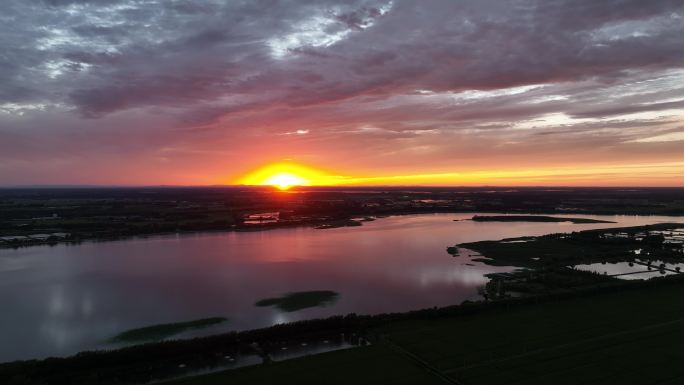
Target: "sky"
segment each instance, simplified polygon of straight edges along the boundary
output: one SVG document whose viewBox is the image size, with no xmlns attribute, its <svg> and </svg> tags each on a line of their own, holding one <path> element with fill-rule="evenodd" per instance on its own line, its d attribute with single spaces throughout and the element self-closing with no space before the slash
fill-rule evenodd
<svg viewBox="0 0 684 385">
<path fill-rule="evenodd" d="M 1 0 L 0 5 L 0 185 L 203 185 L 243 183 L 279 166 L 303 171 L 311 184 L 388 185 L 503 185 L 684 186 L 684 0 L 407 0 L 293 1 L 88 0 Z"/>
</svg>

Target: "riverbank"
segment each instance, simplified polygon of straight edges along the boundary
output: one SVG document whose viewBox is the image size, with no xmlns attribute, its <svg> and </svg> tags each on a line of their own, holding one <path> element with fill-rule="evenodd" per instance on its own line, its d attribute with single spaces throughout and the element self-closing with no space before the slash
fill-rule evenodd
<svg viewBox="0 0 684 385">
<path fill-rule="evenodd" d="M 220 364 L 227 357 L 253 351 L 255 342 L 265 353 L 285 342 L 292 344 L 344 334 L 357 336 L 355 343 L 372 342 L 370 346 L 238 369 L 179 381 L 173 384 L 265 383 L 320 384 L 322 379 L 331 384 L 369 381 L 375 384 L 393 383 L 397 379 L 406 378 L 408 383 L 439 383 L 441 376 L 472 384 L 499 384 L 514 380 L 526 381 L 543 376 L 553 383 L 564 377 L 579 360 L 589 366 L 586 371 L 572 374 L 577 377 L 599 378 L 607 373 L 629 366 L 634 360 L 657 366 L 639 373 L 647 378 L 657 372 L 662 377 L 684 375 L 679 366 L 655 362 L 652 358 L 662 354 L 676 354 L 684 345 L 684 341 L 673 337 L 684 331 L 684 309 L 678 303 L 684 293 L 684 278 L 678 275 L 647 281 L 629 282 L 615 281 L 588 288 L 539 297 L 520 298 L 486 303 L 470 303 L 442 308 L 372 316 L 353 315 L 279 325 L 269 328 L 182 341 L 171 341 L 137 346 L 113 351 L 87 352 L 71 357 L 0 364 L 0 382 L 8 384 L 105 384 L 142 383 Z M 551 365 L 538 365 L 539 360 L 547 360 Z"/>
<path fill-rule="evenodd" d="M 0 248 L 15 248 L 27 246 L 115 240 L 154 235 L 216 231 L 255 231 L 302 226 L 329 228 L 360 225 L 354 218 L 433 213 L 493 213 L 551 215 L 684 215 L 683 189 L 653 189 L 531 188 L 388 188 L 377 189 L 359 188 L 334 189 L 314 187 L 293 189 L 287 192 L 275 191 L 271 188 L 237 186 L 229 187 L 168 188 L 161 187 L 127 188 L 0 189 Z"/>
<path fill-rule="evenodd" d="M 437 317 L 400 321 L 372 329 L 380 337 L 373 346 L 354 349 L 186 379 L 169 383 L 175 385 L 200 385 L 273 383 L 286 384 L 347 384 L 351 383 L 394 384 L 468 384 L 472 385 L 578 383 L 642 384 L 678 384 L 684 376 L 684 367 L 674 364 L 666 357 L 677 357 L 684 346 L 684 310 L 679 303 L 684 293 L 684 282 L 678 278 L 667 283 L 642 285 L 637 290 L 621 289 L 562 299 L 548 299 L 536 304 L 502 306 L 468 315 L 453 317 Z"/>
<path fill-rule="evenodd" d="M 589 230 L 564 234 L 552 234 L 534 237 L 524 237 L 463 243 L 447 249 L 451 254 L 460 247 L 482 256 L 473 260 L 495 266 L 515 266 L 521 269 L 508 273 L 487 275 L 490 279 L 482 291 L 484 298 L 495 299 L 511 296 L 528 296 L 569 289 L 624 278 L 649 278 L 655 275 L 680 274 L 684 257 L 684 223 L 662 223 L 653 225 Z M 615 271 L 608 275 L 609 270 Z"/>
<path fill-rule="evenodd" d="M 0 291 L 0 301 L 13 311 L 0 335 L 0 361 L 68 356 L 81 351 L 117 347 L 106 342 L 126 330 L 212 317 L 226 317 L 230 321 L 204 330 L 191 330 L 169 338 L 187 338 L 267 327 L 274 324 L 353 313 L 370 314 L 406 311 L 428 307 L 441 307 L 481 298 L 480 288 L 490 280 L 487 274 L 512 272 L 516 267 L 487 265 L 465 251 L 457 259 L 445 253 L 446 245 L 527 235 L 538 236 L 554 232 L 606 228 L 604 224 L 570 224 L 522 223 L 515 226 L 505 223 L 452 222 L 453 218 L 471 218 L 472 214 L 430 214 L 426 215 L 394 216 L 364 223 L 364 227 L 319 230 L 308 228 L 286 229 L 269 232 L 236 232 L 154 237 L 114 242 L 86 242 L 82 244 L 1 251 L 0 264 L 5 290 Z M 267 298 L 281 298 L 289 293 L 328 290 L 338 293 L 337 300 L 328 304 L 289 312 L 277 306 L 259 307 L 256 303 Z M 617 226 L 655 223 L 677 219 L 665 217 L 619 217 Z M 45 304 L 55 300 L 55 284 L 64 288 L 59 300 L 63 303 L 60 313 L 45 313 Z M 45 324 L 54 325 L 55 333 L 43 338 Z M 43 284 L 36 283 L 33 277 L 47 275 L 52 278 Z M 73 336 L 66 341 L 59 339 L 60 334 Z M 26 293 L 18 298 L 15 292 Z"/>
<path fill-rule="evenodd" d="M 355 339 L 348 343 L 357 344 L 367 340 L 376 345 L 382 342 L 383 333 L 375 332 L 396 322 L 442 318 L 450 319 L 498 309 L 502 306 L 514 307 L 618 290 L 640 289 L 677 281 L 679 274 L 673 273 L 673 278 L 659 278 L 653 281 L 634 284 L 599 274 L 588 272 L 574 271 L 566 266 L 565 257 L 580 254 L 594 258 L 611 249 L 604 248 L 603 242 L 620 248 L 616 250 L 631 251 L 638 248 L 660 258 L 659 253 L 668 253 L 676 246 L 669 241 L 676 241 L 680 236 L 679 231 L 673 231 L 683 225 L 666 223 L 655 225 L 606 229 L 599 225 L 585 227 L 597 229 L 582 232 L 533 237 L 509 238 L 502 241 L 488 241 L 503 247 L 508 253 L 528 247 L 533 248 L 516 252 L 523 261 L 529 262 L 528 270 L 538 266 L 534 279 L 554 286 L 545 286 L 533 296 L 522 298 L 509 298 L 505 296 L 491 296 L 491 303 L 475 303 L 403 313 L 380 314 L 373 316 L 349 316 L 299 322 L 246 332 L 232 333 L 185 341 L 171 341 L 106 352 L 81 353 L 75 357 L 7 364 L 8 372 L 13 377 L 40 374 L 42 383 L 77 383 L 88 380 L 106 384 L 109 378 L 134 383 L 179 376 L 203 370 L 216 370 L 227 367 L 231 359 L 239 360 L 244 355 L 262 355 L 266 357 L 278 357 L 274 353 L 283 348 L 292 349 L 296 346 L 306 346 L 339 340 L 342 334 L 347 337 L 355 335 Z M 388 235 L 388 228 L 401 229 L 402 233 L 399 238 L 389 237 L 378 243 L 385 253 L 392 244 L 398 248 L 389 254 L 383 272 L 399 260 L 403 261 L 401 265 L 415 271 L 408 262 L 412 259 L 400 259 L 402 254 L 413 256 L 426 249 L 425 242 L 416 244 L 414 249 L 408 248 L 413 244 L 396 242 L 417 235 L 418 229 L 423 229 L 422 238 L 437 239 L 437 247 L 429 260 L 446 262 L 437 264 L 433 268 L 417 271 L 468 271 L 467 262 L 472 259 L 465 255 L 455 260 L 444 253 L 445 239 L 454 240 L 454 228 L 468 226 L 479 233 L 485 225 L 468 222 L 451 223 L 449 215 L 436 216 L 398 217 L 385 219 L 393 222 L 383 231 L 375 231 L 376 235 Z M 359 250 L 352 247 L 357 236 L 354 231 L 318 230 L 282 232 L 289 245 L 293 234 L 313 234 L 319 243 L 324 234 L 332 234 L 337 244 L 346 244 L 345 253 L 350 254 L 346 258 L 332 257 L 331 261 L 345 262 L 331 270 L 337 274 L 346 265 L 354 266 L 354 270 L 350 272 L 355 278 L 358 274 L 361 261 L 381 255 L 377 250 L 367 255 L 359 254 L 367 248 L 364 242 Z M 183 272 L 192 266 L 202 266 L 206 269 L 208 262 L 215 259 L 226 260 L 226 249 L 237 250 L 220 240 L 216 257 L 201 258 L 202 253 L 188 260 L 184 251 L 178 255 Z M 401 311 L 427 305 L 432 298 L 447 292 L 449 299 L 438 305 L 462 302 L 453 298 L 458 292 L 445 289 L 444 285 L 438 285 L 439 289 L 421 297 L 419 303 L 400 309 L 388 309 L 383 311 Z M 139 245 L 147 256 L 151 249 L 144 244 L 118 245 L 128 253 L 124 257 L 117 252 L 111 255 L 116 266 L 121 266 L 127 256 L 139 261 L 134 251 Z M 167 269 L 171 264 L 171 252 L 182 246 L 177 239 L 156 241 L 168 247 L 168 252 L 158 254 Z M 259 300 L 268 299 L 264 305 L 276 305 L 288 299 L 287 293 L 279 289 L 276 293 L 256 297 L 250 305 Z M 534 240 L 547 239 L 555 245 L 548 250 L 561 255 L 536 256 Z M 354 298 L 354 303 L 370 296 L 374 312 L 382 312 L 383 298 L 400 298 L 399 296 L 371 297 L 372 290 L 364 290 L 363 296 Z M 255 244 L 274 245 L 264 241 L 262 234 L 244 234 L 260 243 L 246 242 L 247 248 L 237 253 L 242 259 L 250 262 L 253 258 L 244 258 Z M 518 227 L 515 235 L 548 233 L 545 227 L 536 224 L 528 224 L 524 233 Z M 288 260 L 281 248 L 273 248 L 270 254 L 258 252 L 253 257 L 276 256 L 275 262 Z M 198 237 L 195 245 L 187 245 L 185 250 L 198 250 L 196 245 L 206 245 L 210 238 Z M 236 315 L 245 316 L 244 307 L 224 312 L 231 320 Z M 574 277 L 572 281 L 559 280 L 556 267 Z M 187 287 L 191 290 L 201 285 L 202 280 L 192 279 Z M 104 265 L 106 253 L 98 252 L 98 266 Z M 326 314 L 342 314 L 356 310 L 342 310 L 332 307 L 333 311 Z M 220 293 L 240 292 L 244 295 L 244 285 L 240 284 L 241 290 L 219 290 Z M 342 300 L 352 298 L 349 291 L 340 290 Z M 144 291 L 131 291 L 131 295 L 138 295 L 137 301 L 141 301 Z M 338 297 L 332 292 L 319 291 L 326 298 Z M 297 279 L 301 280 L 306 269 L 297 268 Z M 92 250 L 84 254 L 84 261 L 92 260 Z M 578 228 L 573 225 L 553 225 L 553 228 Z M 498 224 L 510 235 L 509 224 Z M 51 252 L 48 260 L 61 264 Z M 283 263 L 274 263 L 274 268 L 282 271 Z M 381 220 L 369 225 L 369 229 L 381 225 Z M 262 271 L 268 266 L 261 261 L 258 270 Z M 96 372 L 84 371 L 82 367 L 96 368 Z M 225 275 L 220 275 L 217 282 L 226 282 Z M 321 275 L 320 263 L 315 270 L 317 276 Z M 157 271 L 157 265 L 151 263 L 150 271 Z M 580 282 L 574 278 L 581 276 L 589 278 Z M 502 286 L 497 284 L 492 288 L 500 292 Z M 575 248 L 564 247 L 562 242 L 567 242 Z M 75 262 L 71 253 L 67 253 L 71 262 Z M 8 344 L 16 349 L 22 346 L 15 344 Z M 191 295 L 193 302 L 201 297 Z M 248 327 L 255 327 L 256 322 L 250 322 Z M 511 287 L 508 282 L 503 285 L 504 289 Z M 294 257 L 300 257 L 302 253 L 294 253 Z M 426 221 L 432 225 L 423 228 Z M 673 254 L 673 260 L 682 256 Z M 281 311 L 272 314 L 287 315 Z M 264 311 L 269 308 L 253 307 Z M 444 238 L 439 237 L 440 232 L 444 232 Z M 507 257 L 494 255 L 495 259 Z M 358 287 L 359 281 L 354 281 L 354 286 Z M 121 373 L 131 373 L 131 378 Z M 618 257 L 612 251 L 610 257 Z M 225 306 L 224 297 L 219 300 Z M 120 309 L 129 310 L 128 305 Z M 422 280 L 421 287 L 428 281 Z M 254 282 L 252 278 L 244 282 Z M 212 266 L 211 271 L 218 270 Z M 107 305 L 113 309 L 111 302 Z M 419 258 L 423 263 L 425 258 Z"/>
<path fill-rule="evenodd" d="M 256 223 L 213 228 L 209 227 L 197 230 L 177 230 L 162 229 L 152 232 L 133 232 L 122 234 L 91 235 L 83 234 L 59 233 L 58 237 L 47 234 L 36 234 L 40 237 L 33 237 L 29 235 L 20 235 L 4 236 L 4 240 L 0 238 L 0 249 L 16 249 L 35 246 L 54 246 L 60 244 L 69 244 L 76 245 L 86 242 L 108 242 L 135 239 L 143 239 L 156 236 L 201 234 L 239 232 L 257 232 L 281 229 L 302 228 L 313 228 L 322 230 L 346 227 L 360 227 L 366 222 L 370 222 L 376 219 L 392 216 L 402 216 L 426 214 L 464 214 L 475 213 L 471 211 L 445 210 L 406 210 L 388 211 L 380 215 L 369 216 L 351 215 L 344 219 L 330 219 L 326 218 L 299 220 L 288 220 L 276 222 Z M 613 224 L 613 221 L 579 218 L 553 217 L 534 215 L 475 215 L 470 220 L 477 222 L 524 222 L 590 224 Z M 564 215 L 573 213 L 542 212 L 543 214 Z M 497 211 L 486 212 L 477 211 L 481 214 L 501 214 Z M 586 215 L 603 215 L 591 213 L 582 213 Z M 518 218 L 514 220 L 508 220 L 507 217 Z"/>
</svg>

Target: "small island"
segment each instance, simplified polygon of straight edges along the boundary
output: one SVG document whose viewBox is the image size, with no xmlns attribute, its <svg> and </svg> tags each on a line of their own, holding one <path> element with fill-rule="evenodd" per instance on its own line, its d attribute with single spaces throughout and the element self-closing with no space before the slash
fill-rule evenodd
<svg viewBox="0 0 684 385">
<path fill-rule="evenodd" d="M 317 291 L 310 291 L 289 293 L 277 298 L 269 298 L 258 301 L 255 305 L 259 307 L 263 307 L 274 306 L 282 311 L 291 312 L 313 307 L 318 307 L 327 306 L 333 303 L 338 299 L 339 295 L 337 292 L 326 290 L 321 290 Z"/>
<path fill-rule="evenodd" d="M 207 327 L 226 322 L 228 318 L 220 317 L 213 317 L 190 321 L 155 325 L 133 329 L 123 332 L 112 338 L 110 342 L 115 343 L 136 343 L 162 340 L 189 330 L 206 328 Z"/>
<path fill-rule="evenodd" d="M 476 215 L 471 218 L 472 221 L 481 222 L 570 222 L 576 224 L 606 223 L 615 223 L 617 222 L 585 218 L 573 218 L 557 217 L 534 215 L 504 215 L 482 216 Z"/>
<path fill-rule="evenodd" d="M 345 227 L 351 227 L 362 226 L 362 221 L 350 219 L 342 219 L 340 220 L 332 220 L 322 224 L 315 227 L 315 229 L 329 229 Z"/>
</svg>

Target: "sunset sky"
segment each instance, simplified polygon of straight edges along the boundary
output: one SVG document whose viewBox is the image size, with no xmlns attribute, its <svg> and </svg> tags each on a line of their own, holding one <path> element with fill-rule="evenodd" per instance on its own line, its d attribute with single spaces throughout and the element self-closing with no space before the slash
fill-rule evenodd
<svg viewBox="0 0 684 385">
<path fill-rule="evenodd" d="M 300 176 L 306 184 L 384 185 L 507 185 L 684 186 L 684 1 L 680 0 L 414 0 L 373 1 L 1 0 L 0 11 L 0 185 L 190 185 L 260 183 L 282 172 Z"/>
</svg>

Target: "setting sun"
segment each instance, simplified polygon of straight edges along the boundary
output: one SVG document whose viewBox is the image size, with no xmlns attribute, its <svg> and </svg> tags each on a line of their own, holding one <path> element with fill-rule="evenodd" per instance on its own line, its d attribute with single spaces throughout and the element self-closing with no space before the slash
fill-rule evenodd
<svg viewBox="0 0 684 385">
<path fill-rule="evenodd" d="M 267 179 L 264 183 L 266 185 L 271 185 L 281 190 L 286 190 L 291 187 L 301 185 L 305 185 L 310 184 L 308 180 L 293 174 L 283 172 L 274 175 Z"/>
<path fill-rule="evenodd" d="M 262 185 L 273 186 L 281 190 L 286 190 L 294 186 L 321 185 L 328 185 L 332 183 L 331 177 L 322 171 L 298 164 L 287 161 L 282 161 L 264 166 L 246 174 L 237 180 L 237 183 L 245 185 Z"/>
</svg>

